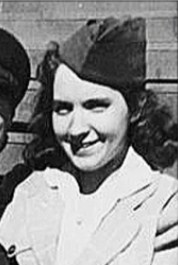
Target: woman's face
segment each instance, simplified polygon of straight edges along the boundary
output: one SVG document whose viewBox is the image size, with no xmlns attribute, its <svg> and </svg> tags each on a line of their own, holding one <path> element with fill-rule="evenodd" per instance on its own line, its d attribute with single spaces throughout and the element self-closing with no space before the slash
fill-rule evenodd
<svg viewBox="0 0 178 265">
<path fill-rule="evenodd" d="M 52 118 L 54 132 L 58 141 L 75 167 L 83 171 L 93 171 L 101 168 L 121 153 L 126 144 L 129 112 L 127 105 L 121 93 L 106 86 L 100 85 L 80 79 L 71 69 L 62 64 L 57 70 L 54 82 L 54 98 Z"/>
</svg>

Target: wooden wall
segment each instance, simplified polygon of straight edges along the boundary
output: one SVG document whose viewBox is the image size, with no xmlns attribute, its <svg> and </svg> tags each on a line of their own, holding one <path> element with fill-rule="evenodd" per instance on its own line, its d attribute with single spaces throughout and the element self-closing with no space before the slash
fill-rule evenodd
<svg viewBox="0 0 178 265">
<path fill-rule="evenodd" d="M 34 77 L 37 64 L 40 62 L 47 43 L 51 40 L 55 40 L 61 43 L 64 41 L 89 18 L 103 18 L 109 16 L 119 17 L 123 15 L 142 16 L 146 17 L 147 23 L 148 50 L 147 57 L 147 77 L 151 79 L 167 79 L 166 83 L 154 83 L 149 85 L 149 88 L 155 89 L 160 96 L 161 100 L 167 99 L 172 110 L 176 121 L 177 119 L 178 86 L 175 82 L 171 83 L 171 79 L 176 79 L 178 75 L 177 71 L 177 39 L 178 35 L 177 26 L 177 1 L 163 2 L 157 1 L 149 2 L 143 1 L 133 2 L 129 1 L 123 2 L 101 1 L 93 2 L 87 1 L 57 2 L 53 1 L 47 2 L 28 1 L 24 2 L 12 1 L 4 1 L 0 3 L 0 27 L 4 28 L 15 34 L 24 45 L 30 57 L 32 70 L 31 76 Z M 0 155 L 0 175 L 6 172 L 23 159 L 21 153 L 26 142 L 30 141 L 33 135 L 14 132 L 9 134 L 9 142 L 6 148 Z M 31 81 L 27 92 L 17 110 L 14 121 L 28 122 L 31 116 L 35 103 L 35 96 L 40 85 L 35 81 Z M 177 163 L 174 167 L 169 169 L 168 173 L 175 177 L 177 176 Z"/>
</svg>

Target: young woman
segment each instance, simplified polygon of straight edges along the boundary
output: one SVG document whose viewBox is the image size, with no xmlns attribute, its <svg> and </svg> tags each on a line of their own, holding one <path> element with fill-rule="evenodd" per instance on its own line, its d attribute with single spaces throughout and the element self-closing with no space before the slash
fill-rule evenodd
<svg viewBox="0 0 178 265">
<path fill-rule="evenodd" d="M 63 46 L 59 63 L 55 68 L 44 70 L 44 80 L 42 93 L 40 97 L 36 115 L 32 124 L 38 136 L 29 146 L 25 154 L 31 166 L 37 169 L 34 173 L 17 188 L 13 201 L 7 209 L 0 224 L 1 264 L 9 264 L 32 265 L 90 265 L 118 264 L 125 265 L 158 265 L 177 264 L 177 227 L 178 221 L 177 206 L 177 181 L 169 176 L 159 173 L 162 169 L 173 164 L 177 156 L 177 125 L 173 121 L 168 108 L 161 106 L 154 93 L 145 89 L 146 77 L 146 65 L 145 60 L 146 54 L 145 21 L 141 18 L 134 18 L 123 21 L 112 18 L 90 21 L 75 33 Z"/>
</svg>

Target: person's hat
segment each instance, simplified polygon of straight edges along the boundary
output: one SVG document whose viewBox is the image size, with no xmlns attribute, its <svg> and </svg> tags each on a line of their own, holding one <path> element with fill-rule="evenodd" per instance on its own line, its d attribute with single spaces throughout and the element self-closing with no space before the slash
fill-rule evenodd
<svg viewBox="0 0 178 265">
<path fill-rule="evenodd" d="M 10 116 L 12 117 L 14 113 L 16 107 L 23 97 L 28 86 L 30 78 L 30 62 L 27 54 L 24 48 L 20 42 L 10 33 L 3 29 L 0 29 L 0 114 L 6 118 Z"/>
<path fill-rule="evenodd" d="M 117 89 L 124 90 L 141 87 L 145 80 L 146 68 L 146 42 L 145 23 L 145 19 L 141 18 L 129 18 L 121 20 L 112 17 L 101 20 L 90 20 L 67 40 L 61 46 L 61 61 L 73 70 L 81 78 L 93 82 L 109 86 Z"/>
</svg>

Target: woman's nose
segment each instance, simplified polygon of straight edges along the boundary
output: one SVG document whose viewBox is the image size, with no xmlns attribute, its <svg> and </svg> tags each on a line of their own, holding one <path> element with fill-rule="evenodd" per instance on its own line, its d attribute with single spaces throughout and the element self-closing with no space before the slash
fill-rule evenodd
<svg viewBox="0 0 178 265">
<path fill-rule="evenodd" d="M 76 111 L 73 115 L 69 128 L 69 135 L 74 136 L 74 137 L 77 136 L 84 135 L 88 133 L 89 132 L 89 128 L 86 115 L 83 114 L 82 111 L 78 110 L 79 111 Z"/>
</svg>

